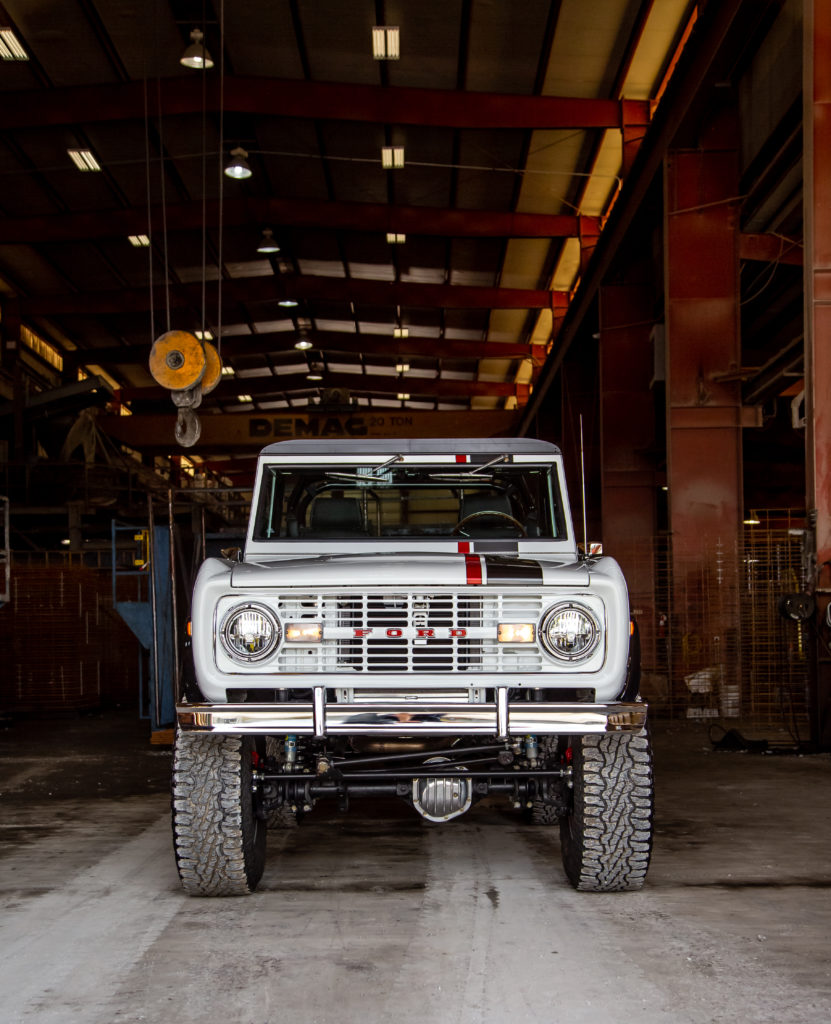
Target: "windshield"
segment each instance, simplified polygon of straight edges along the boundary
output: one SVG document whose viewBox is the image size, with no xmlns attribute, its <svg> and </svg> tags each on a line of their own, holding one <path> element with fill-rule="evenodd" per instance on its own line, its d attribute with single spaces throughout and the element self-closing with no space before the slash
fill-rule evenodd
<svg viewBox="0 0 831 1024">
<path fill-rule="evenodd" d="M 386 461 L 367 459 L 365 464 L 321 466 L 265 466 L 254 526 L 254 540 L 458 537 L 484 538 L 563 538 L 565 528 L 555 467 L 503 464 L 457 469 L 448 464 L 432 466 L 403 464 L 397 459 Z"/>
</svg>

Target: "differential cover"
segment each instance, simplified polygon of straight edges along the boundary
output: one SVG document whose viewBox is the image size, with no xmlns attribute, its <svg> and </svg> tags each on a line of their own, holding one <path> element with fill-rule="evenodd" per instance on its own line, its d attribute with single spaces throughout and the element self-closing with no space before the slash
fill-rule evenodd
<svg viewBox="0 0 831 1024">
<path fill-rule="evenodd" d="M 472 801 L 472 785 L 470 780 L 455 777 L 413 779 L 412 798 L 414 806 L 425 819 L 438 822 L 447 821 L 464 813 L 470 808 Z M 425 764 L 430 765 L 448 761 L 443 756 L 426 760 Z"/>
</svg>

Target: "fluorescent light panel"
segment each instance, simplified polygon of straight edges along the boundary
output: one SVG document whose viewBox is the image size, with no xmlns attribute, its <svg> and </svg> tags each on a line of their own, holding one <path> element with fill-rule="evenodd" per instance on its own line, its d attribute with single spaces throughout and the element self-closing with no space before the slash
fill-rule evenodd
<svg viewBox="0 0 831 1024">
<path fill-rule="evenodd" d="M 150 243 L 150 239 L 147 235 L 142 234 L 138 235 L 131 235 L 127 237 L 131 245 L 138 248 L 143 247 L 149 247 Z"/>
<path fill-rule="evenodd" d="M 399 26 L 373 26 L 372 31 L 372 47 L 374 60 L 398 60 L 400 56 L 400 33 Z"/>
<path fill-rule="evenodd" d="M 209 341 L 213 340 L 213 333 L 209 330 L 195 330 L 193 333 L 197 339 L 205 341 Z"/>
<path fill-rule="evenodd" d="M 68 149 L 67 152 L 70 158 L 78 170 L 83 172 L 94 171 L 101 171 L 101 166 L 90 149 Z"/>
<path fill-rule="evenodd" d="M 17 38 L 13 30 L 9 27 L 2 27 L 0 30 L 0 59 L 5 61 L 14 60 L 28 60 L 29 56 Z"/>
<path fill-rule="evenodd" d="M 385 169 L 399 169 L 403 168 L 405 163 L 404 156 L 404 146 L 384 146 L 382 149 L 382 167 Z"/>
<path fill-rule="evenodd" d="M 407 327 L 395 327 L 393 330 L 393 338 L 404 338 L 408 337 L 409 332 Z"/>
<path fill-rule="evenodd" d="M 404 244 L 406 241 L 406 234 L 402 233 L 388 232 L 386 235 L 386 239 L 389 244 Z"/>
</svg>

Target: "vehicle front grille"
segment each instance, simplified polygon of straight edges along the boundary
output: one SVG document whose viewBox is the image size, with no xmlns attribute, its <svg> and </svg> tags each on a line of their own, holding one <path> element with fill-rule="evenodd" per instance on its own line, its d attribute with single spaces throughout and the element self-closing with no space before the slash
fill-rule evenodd
<svg viewBox="0 0 831 1024">
<path fill-rule="evenodd" d="M 283 623 L 306 621 L 323 623 L 323 643 L 303 645 L 284 644 L 278 656 L 279 672 L 386 673 L 539 672 L 544 662 L 537 644 L 513 645 L 497 644 L 497 624 L 503 622 L 539 622 L 545 602 L 540 592 L 471 594 L 469 590 L 435 593 L 395 593 L 375 592 L 336 594 L 280 594 L 274 606 Z"/>
</svg>

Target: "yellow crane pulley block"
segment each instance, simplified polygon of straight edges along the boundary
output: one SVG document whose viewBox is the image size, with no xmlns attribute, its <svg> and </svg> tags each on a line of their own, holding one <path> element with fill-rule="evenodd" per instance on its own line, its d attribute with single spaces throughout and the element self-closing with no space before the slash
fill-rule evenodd
<svg viewBox="0 0 831 1024">
<path fill-rule="evenodd" d="M 188 331 L 175 330 L 167 332 L 155 340 L 150 353 L 149 368 L 152 375 L 159 385 L 171 390 L 184 390 L 192 387 L 201 381 L 206 371 L 207 359 L 203 343 Z"/>
<path fill-rule="evenodd" d="M 201 381 L 201 390 L 203 395 L 209 394 L 217 385 L 221 378 L 221 370 L 222 368 L 221 359 L 215 346 L 207 341 L 204 346 L 206 359 L 206 366 L 204 374 Z"/>
</svg>

